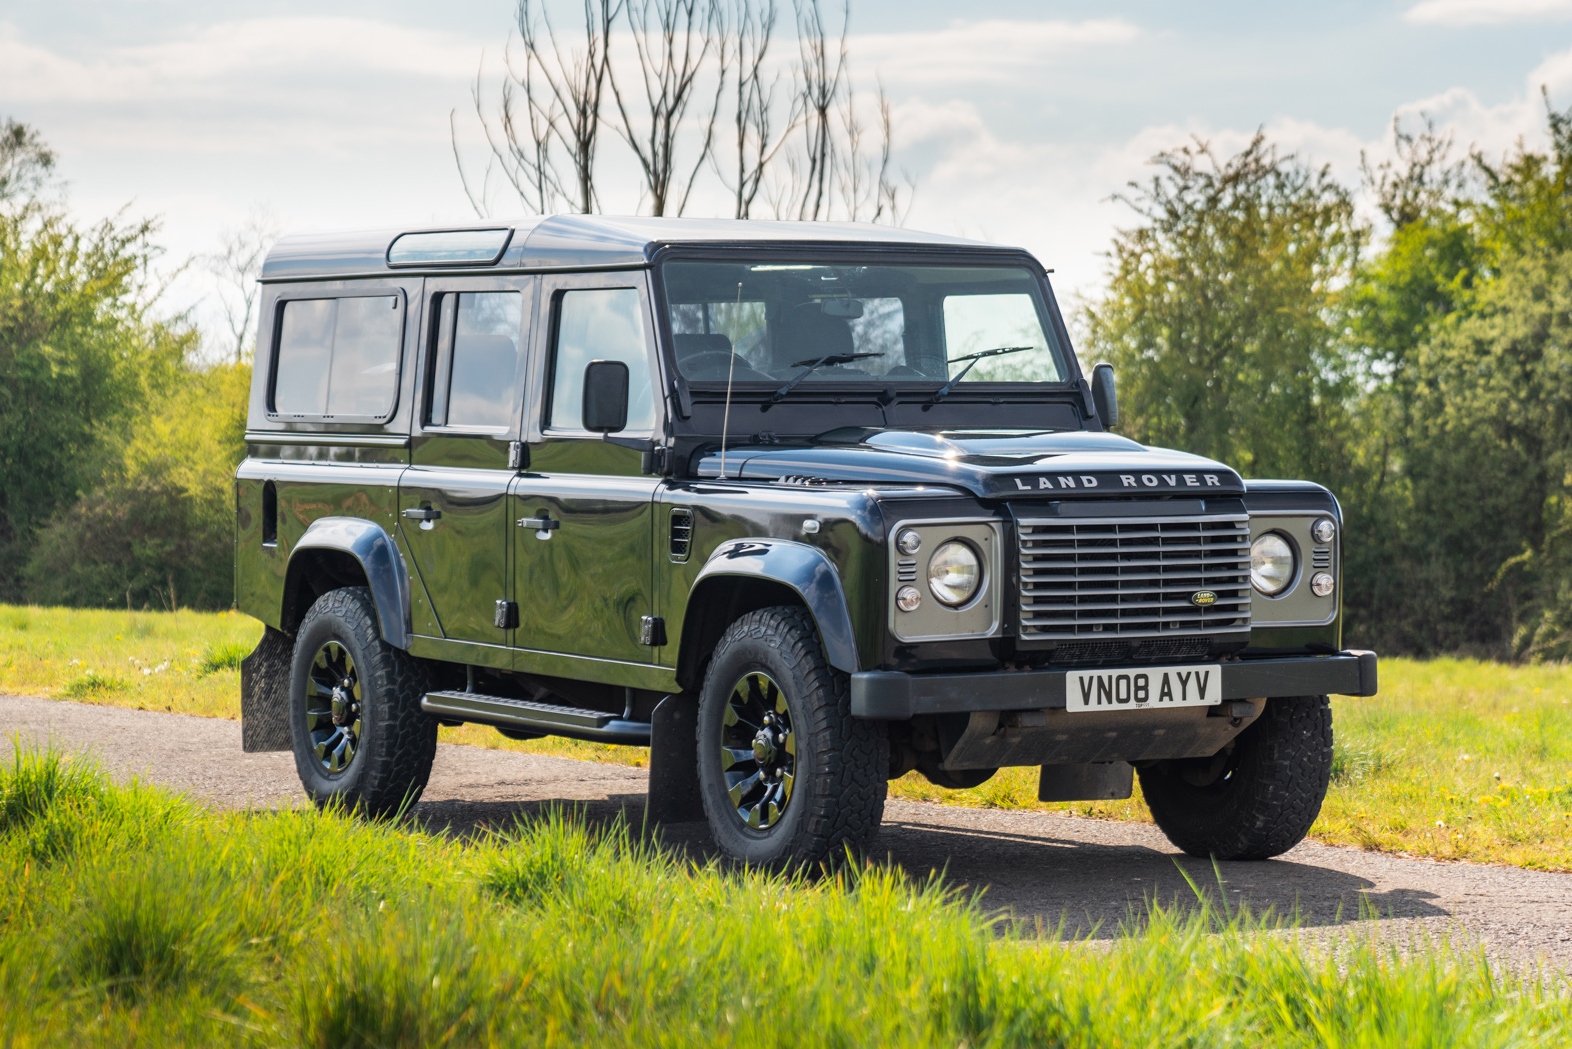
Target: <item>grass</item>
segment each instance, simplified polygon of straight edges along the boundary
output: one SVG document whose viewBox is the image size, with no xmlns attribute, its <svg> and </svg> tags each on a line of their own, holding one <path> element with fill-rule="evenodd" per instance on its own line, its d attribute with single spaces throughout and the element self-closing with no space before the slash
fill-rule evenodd
<svg viewBox="0 0 1572 1049">
<path fill-rule="evenodd" d="M 1118 936 L 1095 943 L 1066 941 L 1050 930 L 996 924 L 983 901 L 882 867 L 853 865 L 821 879 L 746 871 L 688 861 L 618 823 L 592 826 L 561 810 L 482 838 L 456 839 L 315 810 L 217 812 L 147 788 L 111 786 L 91 767 L 19 748 L 0 773 L 0 1045 L 411 1047 L 444 1046 L 1023 1046 L 1554 1046 L 1572 1038 L 1572 997 L 1562 976 L 1492 971 L 1481 953 L 1440 942 L 1382 943 L 1368 925 L 1306 937 L 1272 918 L 1217 909 L 1212 894 L 1131 914 Z M 32 849 L 36 825 L 64 820 L 80 828 L 69 847 L 43 858 Z"/>
<path fill-rule="evenodd" d="M 1516 666 L 1450 659 L 1427 661 L 1383 660 L 1381 695 L 1372 699 L 1333 698 L 1337 743 L 1332 787 L 1312 837 L 1325 842 L 1438 859 L 1500 863 L 1547 870 L 1572 870 L 1572 666 Z M 238 717 L 238 674 L 233 668 L 261 634 L 260 624 L 236 614 L 85 611 L 0 606 L 0 692 L 54 695 L 100 703 L 229 718 Z M 1144 821 L 1150 818 L 1138 792 L 1129 802 L 1037 803 L 1037 769 L 1013 767 L 972 790 L 950 791 L 934 787 L 914 773 L 890 784 L 891 797 L 970 806 L 1063 811 L 1087 817 Z M 515 742 L 486 727 L 470 725 L 441 731 L 446 742 L 639 766 L 648 764 L 645 749 L 557 739 Z"/>
</svg>

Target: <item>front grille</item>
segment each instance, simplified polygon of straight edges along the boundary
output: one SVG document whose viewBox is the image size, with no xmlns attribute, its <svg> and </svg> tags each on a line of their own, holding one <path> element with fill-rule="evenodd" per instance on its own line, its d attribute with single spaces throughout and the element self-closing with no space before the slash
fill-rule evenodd
<svg viewBox="0 0 1572 1049">
<path fill-rule="evenodd" d="M 1020 520 L 1020 633 L 1022 640 L 1099 639 L 1230 633 L 1248 630 L 1250 607 L 1250 535 L 1247 515 L 1221 515 L 1200 517 Z M 1211 605 L 1197 605 L 1194 597 L 1208 591 L 1216 597 Z"/>
</svg>

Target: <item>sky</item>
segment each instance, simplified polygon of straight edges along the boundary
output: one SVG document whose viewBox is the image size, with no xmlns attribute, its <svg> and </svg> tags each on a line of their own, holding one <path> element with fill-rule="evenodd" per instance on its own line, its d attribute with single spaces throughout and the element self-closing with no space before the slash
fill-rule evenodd
<svg viewBox="0 0 1572 1049">
<path fill-rule="evenodd" d="M 1519 141 L 1543 143 L 1543 86 L 1560 109 L 1572 106 L 1572 0 L 1325 0 L 1321 3 L 976 0 L 967 6 L 936 0 L 852 0 L 849 46 L 853 71 L 865 92 L 882 82 L 893 106 L 895 164 L 915 184 L 907 226 L 1025 246 L 1053 269 L 1061 298 L 1094 297 L 1103 284 L 1109 240 L 1133 215 L 1113 194 L 1151 173 L 1149 158 L 1198 136 L 1227 153 L 1262 128 L 1277 145 L 1356 183 L 1361 153 L 1389 156 L 1392 119 L 1431 117 L 1459 143 L 1499 157 Z M 170 266 L 214 249 L 224 233 L 264 208 L 288 231 L 466 222 L 475 217 L 455 171 L 452 128 L 472 165 L 483 159 L 471 94 L 478 78 L 489 105 L 514 19 L 514 0 L 435 4 L 406 0 L 275 0 L 265 5 L 199 0 L 5 0 L 0 5 L 0 113 L 33 124 L 56 150 L 70 205 L 79 216 L 158 216 Z M 605 211 L 630 214 L 641 204 L 626 151 L 610 138 Z M 215 325 L 211 281 L 194 265 L 169 288 L 167 304 Z M 730 214 L 725 192 L 713 181 L 696 192 L 689 214 Z M 523 213 L 499 194 L 492 202 L 496 214 Z"/>
</svg>

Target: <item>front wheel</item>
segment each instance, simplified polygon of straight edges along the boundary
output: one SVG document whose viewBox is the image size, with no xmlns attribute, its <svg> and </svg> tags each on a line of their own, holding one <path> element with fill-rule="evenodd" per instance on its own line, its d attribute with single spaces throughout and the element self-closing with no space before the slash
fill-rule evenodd
<svg viewBox="0 0 1572 1049">
<path fill-rule="evenodd" d="M 751 864 L 787 867 L 830 863 L 865 845 L 882 819 L 889 745 L 883 724 L 851 717 L 848 676 L 827 665 L 813 619 L 801 608 L 775 607 L 752 612 L 733 623 L 718 643 L 705 676 L 698 709 L 698 760 L 701 796 L 715 843 L 730 856 Z"/>
<path fill-rule="evenodd" d="M 419 709 L 426 679 L 420 662 L 382 641 L 370 590 L 359 587 L 332 590 L 315 601 L 297 632 L 290 681 L 290 725 L 297 772 L 308 795 L 320 805 L 335 803 L 370 816 L 384 816 L 414 803 L 425 787 L 435 755 L 438 723 Z"/>
<path fill-rule="evenodd" d="M 1262 714 L 1215 757 L 1164 761 L 1139 770 L 1142 792 L 1158 826 L 1175 846 L 1194 856 L 1230 860 L 1258 860 L 1280 855 L 1301 842 L 1317 818 L 1329 785 L 1333 751 L 1332 716 L 1328 696 L 1269 698 Z"/>
</svg>

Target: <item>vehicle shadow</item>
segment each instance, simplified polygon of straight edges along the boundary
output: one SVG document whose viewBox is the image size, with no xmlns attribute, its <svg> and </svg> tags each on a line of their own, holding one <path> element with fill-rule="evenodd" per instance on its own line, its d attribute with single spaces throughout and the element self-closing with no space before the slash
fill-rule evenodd
<svg viewBox="0 0 1572 1049">
<path fill-rule="evenodd" d="M 1205 897 L 1216 913 L 1237 914 L 1242 909 L 1271 925 L 1275 919 L 1304 928 L 1344 925 L 1370 918 L 1444 918 L 1450 913 L 1435 904 L 1436 894 L 1407 888 L 1375 893 L 1371 880 L 1336 869 L 1295 860 L 1214 863 L 1143 844 L 1089 842 L 1061 836 L 892 821 L 881 828 L 869 853 L 871 861 L 891 864 L 920 882 L 935 876 L 964 898 L 974 895 L 1001 933 L 1058 929 L 1066 938 L 1107 940 L 1143 923 L 1151 901 L 1180 916 L 1191 914 Z M 591 801 L 440 801 L 420 803 L 411 816 L 430 831 L 459 836 L 508 831 L 518 820 L 536 818 L 554 809 L 571 810 L 592 826 L 610 827 L 620 818 L 636 833 L 648 836 L 695 862 L 725 861 L 716 851 L 703 823 L 647 825 L 644 794 L 624 794 Z"/>
</svg>

